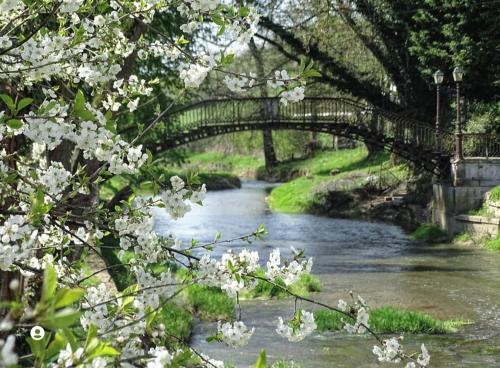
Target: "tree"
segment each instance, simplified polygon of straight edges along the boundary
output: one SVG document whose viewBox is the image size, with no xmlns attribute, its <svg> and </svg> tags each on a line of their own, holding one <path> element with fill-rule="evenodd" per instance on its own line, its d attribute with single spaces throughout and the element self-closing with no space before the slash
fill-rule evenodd
<svg viewBox="0 0 500 368">
<path fill-rule="evenodd" d="M 263 129 L 262 133 L 263 139 L 263 145 L 266 169 L 272 168 L 277 162 L 276 154 L 274 148 L 272 130 L 270 129 Z M 257 77 L 263 80 L 265 79 L 266 75 L 264 68 L 264 63 L 261 52 L 259 50 L 253 39 L 251 39 L 249 43 L 250 51 L 255 61 L 257 72 Z M 268 97 L 267 84 L 261 84 L 259 89 L 261 97 Z"/>
<path fill-rule="evenodd" d="M 438 67 L 447 72 L 447 82 L 451 83 L 451 70 L 457 64 L 462 64 L 468 76 L 464 82 L 465 92 L 468 97 L 481 100 L 492 100 L 499 90 L 495 83 L 499 78 L 498 57 L 498 40 L 500 36 L 500 28 L 497 21 L 498 9 L 494 2 L 480 1 L 398 1 L 364 0 L 344 1 L 340 0 L 326 4 L 313 1 L 309 2 L 316 12 L 302 16 L 298 10 L 288 9 L 287 14 L 293 14 L 293 27 L 280 25 L 280 12 L 274 12 L 272 16 L 262 17 L 261 26 L 273 32 L 274 38 L 258 33 L 260 37 L 274 44 L 277 50 L 295 60 L 301 55 L 308 55 L 315 60 L 322 73 L 322 81 L 344 92 L 380 107 L 395 109 L 406 112 L 428 121 L 432 121 L 434 108 L 434 91 L 431 75 Z M 399 103 L 394 103 L 389 97 L 387 83 L 377 83 L 379 73 L 363 74 L 352 68 L 348 60 L 344 60 L 335 51 L 338 46 L 327 41 L 339 18 L 365 47 L 366 52 L 377 60 L 387 80 L 397 87 Z M 317 32 L 320 27 L 322 32 Z"/>
</svg>

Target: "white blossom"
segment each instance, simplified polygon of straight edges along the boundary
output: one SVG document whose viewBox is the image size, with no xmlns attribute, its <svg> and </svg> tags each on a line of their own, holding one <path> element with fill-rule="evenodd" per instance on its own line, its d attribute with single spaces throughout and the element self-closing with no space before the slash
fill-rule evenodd
<svg viewBox="0 0 500 368">
<path fill-rule="evenodd" d="M 241 321 L 222 323 L 219 320 L 217 328 L 223 342 L 230 346 L 235 348 L 240 347 L 247 345 L 249 340 L 253 334 L 255 330 L 254 328 L 248 329 L 246 325 Z"/>
<path fill-rule="evenodd" d="M 315 322 L 313 313 L 302 310 L 299 310 L 296 314 L 294 320 L 284 323 L 283 318 L 279 316 L 276 331 L 279 335 L 287 339 L 291 342 L 297 342 L 303 340 L 307 336 L 313 332 L 317 327 Z"/>
<path fill-rule="evenodd" d="M 7 366 L 16 365 L 18 361 L 18 356 L 15 351 L 15 335 L 9 335 L 6 340 L 0 340 L 0 366 Z"/>
<path fill-rule="evenodd" d="M 266 276 L 273 281 L 277 279 L 280 279 L 288 286 L 292 284 L 297 281 L 301 274 L 306 273 L 310 273 L 313 262 L 311 257 L 306 261 L 298 262 L 300 261 L 294 260 L 286 264 L 281 264 L 281 259 L 280 252 L 279 248 L 274 248 L 270 255 L 267 265 Z"/>
<path fill-rule="evenodd" d="M 289 102 L 295 103 L 300 101 L 304 99 L 304 87 L 296 87 L 289 91 L 284 91 L 281 96 L 280 101 L 282 104 L 286 106 Z"/>
<path fill-rule="evenodd" d="M 166 348 L 162 347 L 154 347 L 156 348 L 151 348 L 148 353 L 148 354 L 153 356 L 153 358 L 147 361 L 147 368 L 163 368 L 165 367 L 172 361 L 173 357 Z"/>
</svg>

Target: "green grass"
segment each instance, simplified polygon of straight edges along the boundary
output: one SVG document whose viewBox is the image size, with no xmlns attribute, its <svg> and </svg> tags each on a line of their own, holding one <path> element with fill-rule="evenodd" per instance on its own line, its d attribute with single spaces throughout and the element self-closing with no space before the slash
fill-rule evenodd
<svg viewBox="0 0 500 368">
<path fill-rule="evenodd" d="M 441 334 L 455 332 L 462 326 L 468 323 L 461 320 L 439 320 L 426 313 L 390 307 L 382 307 L 374 309 L 369 312 L 369 325 L 376 333 L 412 333 Z M 337 331 L 342 330 L 344 325 L 341 319 L 348 320 L 348 318 L 337 312 L 328 310 L 319 310 L 314 313 L 317 326 L 319 331 Z"/>
<path fill-rule="evenodd" d="M 292 361 L 282 360 L 281 360 L 274 362 L 271 366 L 271 368 L 302 368 L 302 366 Z"/>
<path fill-rule="evenodd" d="M 421 224 L 411 235 L 412 240 L 426 241 L 424 242 L 434 243 L 448 241 L 449 239 L 449 235 L 438 227 L 438 226 L 430 224 Z"/>
<path fill-rule="evenodd" d="M 470 233 L 467 232 L 463 232 L 458 234 L 453 237 L 452 242 L 464 242 L 471 241 L 472 239 L 472 237 Z"/>
<path fill-rule="evenodd" d="M 500 186 L 497 186 L 490 190 L 490 199 L 495 202 L 496 202 L 500 201 Z"/>
<path fill-rule="evenodd" d="M 193 318 L 191 314 L 183 308 L 177 305 L 172 303 L 167 303 L 161 310 L 159 314 L 155 317 L 155 322 L 159 323 L 163 323 L 168 334 L 172 335 L 188 343 L 193 327 Z"/>
<path fill-rule="evenodd" d="M 485 247 L 490 250 L 496 251 L 500 251 L 500 234 L 498 234 L 495 239 L 488 240 L 484 243 Z"/>
<path fill-rule="evenodd" d="M 491 212 L 488 207 L 485 203 L 483 203 L 480 208 L 468 211 L 467 214 L 470 215 L 487 217 L 491 217 L 495 216 Z"/>
<path fill-rule="evenodd" d="M 227 154 L 219 152 L 204 152 L 202 153 L 194 153 L 188 154 L 187 161 L 183 166 L 188 170 L 196 172 L 206 172 L 210 173 L 215 172 L 224 172 L 243 177 L 253 177 L 258 168 L 264 165 L 264 161 L 262 158 L 250 156 L 233 154 Z"/>
<path fill-rule="evenodd" d="M 368 159 L 368 151 L 363 146 L 358 148 L 335 151 L 324 151 L 312 158 L 292 161 L 280 165 L 274 170 L 288 172 L 298 172 L 307 173 L 307 175 L 299 177 L 273 189 L 268 199 L 269 206 L 273 210 L 281 212 L 295 213 L 308 212 L 314 207 L 316 192 L 324 185 L 331 182 L 342 184 L 342 190 L 350 190 L 361 187 L 366 184 L 366 177 L 370 175 L 389 174 L 395 177 L 406 174 L 402 166 L 388 167 L 389 157 L 388 152 L 381 152 L 374 157 Z M 333 169 L 339 172 L 334 176 L 330 175 Z"/>
<path fill-rule="evenodd" d="M 186 306 L 191 312 L 196 314 L 202 319 L 211 321 L 216 320 L 229 320 L 234 318 L 235 314 L 235 304 L 234 300 L 217 288 L 200 285 L 193 285 L 186 289 L 186 297 L 187 301 Z"/>
<path fill-rule="evenodd" d="M 288 296 L 288 294 L 281 288 L 264 281 L 259 280 L 255 288 L 248 292 L 242 294 L 242 299 L 268 299 L 275 298 L 280 299 Z M 312 292 L 317 292 L 321 291 L 321 284 L 317 276 L 309 274 L 302 274 L 296 282 L 289 287 L 290 291 L 302 296 L 305 296 Z M 257 274 L 260 276 L 265 276 L 264 271 L 258 269 Z M 284 283 L 278 280 L 276 283 L 283 287 L 286 287 Z"/>
</svg>

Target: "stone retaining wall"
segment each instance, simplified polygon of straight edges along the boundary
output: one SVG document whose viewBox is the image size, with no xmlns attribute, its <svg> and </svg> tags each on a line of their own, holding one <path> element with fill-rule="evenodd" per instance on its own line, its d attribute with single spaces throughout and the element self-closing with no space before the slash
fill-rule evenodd
<svg viewBox="0 0 500 368">
<path fill-rule="evenodd" d="M 457 232 L 467 232 L 474 238 L 496 237 L 499 232 L 500 228 L 500 218 L 490 217 L 471 215 L 459 215 L 455 218 L 456 220 Z"/>
</svg>

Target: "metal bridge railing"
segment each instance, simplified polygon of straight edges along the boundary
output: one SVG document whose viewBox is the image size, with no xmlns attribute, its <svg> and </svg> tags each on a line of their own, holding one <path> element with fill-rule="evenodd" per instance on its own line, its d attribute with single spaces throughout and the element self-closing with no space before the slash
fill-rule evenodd
<svg viewBox="0 0 500 368">
<path fill-rule="evenodd" d="M 246 124 L 263 124 L 281 123 L 308 124 L 323 123 L 342 124 L 352 126 L 364 132 L 365 136 L 372 135 L 395 145 L 403 145 L 410 146 L 417 150 L 425 150 L 440 155 L 454 155 L 454 133 L 446 131 L 436 131 L 433 125 L 422 122 L 345 98 L 311 97 L 298 102 L 285 105 L 281 104 L 278 97 L 273 98 L 247 98 L 208 100 L 185 106 L 179 108 L 169 115 L 166 135 L 173 136 L 188 133 L 204 127 Z M 464 157 L 478 156 L 487 157 L 500 156 L 500 144 L 499 137 L 486 134 L 463 134 Z"/>
</svg>

